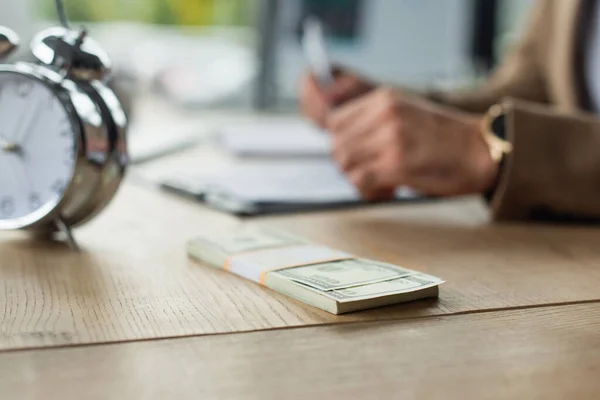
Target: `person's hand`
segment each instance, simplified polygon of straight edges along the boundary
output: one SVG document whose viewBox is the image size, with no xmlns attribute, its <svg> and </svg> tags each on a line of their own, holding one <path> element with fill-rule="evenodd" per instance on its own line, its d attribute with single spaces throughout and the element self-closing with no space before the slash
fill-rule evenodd
<svg viewBox="0 0 600 400">
<path fill-rule="evenodd" d="M 487 145 L 480 132 L 481 117 L 445 108 L 419 98 L 410 97 L 383 88 L 375 90 L 332 111 L 327 118 L 326 128 L 333 137 L 333 158 L 366 200 L 382 200 L 393 196 L 395 188 L 406 185 L 426 195 L 441 196 L 481 193 L 491 188 L 495 182 L 498 172 L 498 165 L 492 159 Z"/>
<path fill-rule="evenodd" d="M 363 79 L 356 75 L 343 69 L 336 68 L 334 72 L 335 81 L 332 87 L 325 89 L 319 87 L 315 78 L 312 74 L 308 73 L 302 78 L 300 89 L 300 104 L 303 114 L 320 126 L 324 127 L 327 116 L 331 109 L 366 93 L 372 90 L 375 86 L 367 80 Z"/>
</svg>

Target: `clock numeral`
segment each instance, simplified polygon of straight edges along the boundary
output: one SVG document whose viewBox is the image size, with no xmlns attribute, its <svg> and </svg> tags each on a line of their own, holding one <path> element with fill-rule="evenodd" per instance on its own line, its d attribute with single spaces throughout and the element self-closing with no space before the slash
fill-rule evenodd
<svg viewBox="0 0 600 400">
<path fill-rule="evenodd" d="M 41 196 L 37 193 L 34 192 L 29 195 L 29 206 L 31 210 L 31 211 L 35 211 L 39 209 L 42 205 Z"/>
<path fill-rule="evenodd" d="M 22 98 L 29 96 L 33 89 L 33 82 L 28 80 L 23 80 L 17 84 L 17 94 Z"/>
<path fill-rule="evenodd" d="M 7 217 L 9 217 L 13 215 L 15 211 L 15 207 L 14 198 L 8 196 L 3 198 L 0 201 L 0 216 Z"/>
<path fill-rule="evenodd" d="M 71 124 L 68 118 L 63 118 L 59 121 L 60 131 L 60 135 L 63 137 L 69 137 L 73 135 L 72 125 Z"/>
<path fill-rule="evenodd" d="M 71 148 L 67 148 L 66 151 L 65 157 L 65 161 L 67 165 L 72 165 L 75 160 L 75 153 L 73 149 Z"/>
<path fill-rule="evenodd" d="M 57 180 L 52 185 L 50 189 L 52 191 L 58 195 L 60 196 L 64 193 L 65 185 L 63 181 Z"/>
</svg>

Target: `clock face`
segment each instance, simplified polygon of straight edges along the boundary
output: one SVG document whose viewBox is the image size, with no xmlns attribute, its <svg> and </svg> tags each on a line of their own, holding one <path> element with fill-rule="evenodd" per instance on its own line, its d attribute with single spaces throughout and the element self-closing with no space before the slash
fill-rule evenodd
<svg viewBox="0 0 600 400">
<path fill-rule="evenodd" d="M 0 228 L 19 228 L 28 226 L 33 224 L 55 209 L 72 179 L 75 170 L 77 145 L 75 132 L 70 118 L 63 104 L 48 86 L 34 78 L 24 75 L 11 72 L 0 72 Z"/>
</svg>

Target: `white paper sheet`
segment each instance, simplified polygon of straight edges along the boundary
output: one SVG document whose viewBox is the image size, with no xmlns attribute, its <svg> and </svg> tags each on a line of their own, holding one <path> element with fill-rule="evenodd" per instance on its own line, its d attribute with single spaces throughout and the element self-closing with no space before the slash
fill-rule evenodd
<svg viewBox="0 0 600 400">
<path fill-rule="evenodd" d="M 239 124 L 226 127 L 220 129 L 220 141 L 224 148 L 231 153 L 238 156 L 275 157 L 303 157 L 328 156 L 330 152 L 330 139 L 326 132 L 322 131 L 309 122 L 298 118 L 278 119 L 247 124 Z"/>
<path fill-rule="evenodd" d="M 213 175 L 186 175 L 167 180 L 170 184 L 184 188 L 204 188 L 207 194 L 216 194 L 245 203 L 311 204 L 328 204 L 352 202 L 360 201 L 360 197 L 357 191 L 337 168 L 330 159 L 298 159 L 290 160 L 254 161 L 239 162 Z M 411 198 L 417 196 L 414 192 L 405 188 L 398 190 L 398 198 Z"/>
</svg>

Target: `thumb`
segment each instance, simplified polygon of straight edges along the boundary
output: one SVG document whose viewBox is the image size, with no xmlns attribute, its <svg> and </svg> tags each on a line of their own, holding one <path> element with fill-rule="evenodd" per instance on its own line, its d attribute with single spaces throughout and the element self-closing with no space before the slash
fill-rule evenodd
<svg viewBox="0 0 600 400">
<path fill-rule="evenodd" d="M 355 97 L 358 93 L 360 84 L 358 80 L 353 76 L 345 74 L 343 74 L 336 78 L 333 86 L 325 90 L 325 94 L 329 102 L 334 106 L 339 105 Z"/>
</svg>

